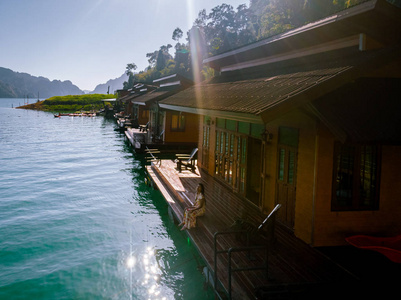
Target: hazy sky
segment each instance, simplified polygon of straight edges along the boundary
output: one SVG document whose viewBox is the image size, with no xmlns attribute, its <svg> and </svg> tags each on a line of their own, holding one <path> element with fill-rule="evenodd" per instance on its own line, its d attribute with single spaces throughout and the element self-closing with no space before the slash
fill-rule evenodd
<svg viewBox="0 0 401 300">
<path fill-rule="evenodd" d="M 174 46 L 176 42 L 172 40 L 172 32 L 179 26 L 185 35 L 179 42 L 184 42 L 184 37 L 201 9 L 206 9 L 208 14 L 213 7 L 224 3 L 231 4 L 235 9 L 241 4 L 249 5 L 249 0 L 89 0 L 0 0 L 0 67 L 5 67 L 17 72 L 24 72 L 36 76 L 42 76 L 54 80 L 70 80 L 82 90 L 93 90 L 96 85 L 118 77 L 124 73 L 126 65 L 133 62 L 138 66 L 137 71 L 145 69 L 148 65 L 146 53 L 152 52 L 169 43 Z"/>
</svg>

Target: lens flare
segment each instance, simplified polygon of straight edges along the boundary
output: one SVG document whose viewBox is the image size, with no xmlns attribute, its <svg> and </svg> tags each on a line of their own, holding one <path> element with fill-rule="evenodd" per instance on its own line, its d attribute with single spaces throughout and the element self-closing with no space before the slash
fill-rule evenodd
<svg viewBox="0 0 401 300">
<path fill-rule="evenodd" d="M 135 257 L 132 256 L 128 258 L 127 261 L 127 265 L 130 269 L 131 268 L 135 265 L 136 261 Z"/>
</svg>

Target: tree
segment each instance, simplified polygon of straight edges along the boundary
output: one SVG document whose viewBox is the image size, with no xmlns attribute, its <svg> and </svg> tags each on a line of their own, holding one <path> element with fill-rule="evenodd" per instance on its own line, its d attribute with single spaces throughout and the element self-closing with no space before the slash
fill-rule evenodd
<svg viewBox="0 0 401 300">
<path fill-rule="evenodd" d="M 154 52 L 147 53 L 146 56 L 148 59 L 149 65 L 150 67 L 154 67 L 156 63 L 158 54 L 159 52 L 159 50 L 155 50 Z"/>
<path fill-rule="evenodd" d="M 126 75 L 128 76 L 133 75 L 133 70 L 136 70 L 137 68 L 136 64 L 134 63 L 129 63 L 128 65 L 127 63 L 126 70 Z"/>
<path fill-rule="evenodd" d="M 172 58 L 168 51 L 173 46 L 170 44 L 166 45 L 161 46 L 156 58 L 156 68 L 159 72 L 167 66 L 167 62 Z"/>
<path fill-rule="evenodd" d="M 284 32 L 328 16 L 337 12 L 358 4 L 367 0 L 251 0 L 250 8 L 258 17 L 258 24 L 260 25 L 260 29 L 257 35 L 258 39 L 264 38 Z"/>
<path fill-rule="evenodd" d="M 222 52 L 250 43 L 256 40 L 256 35 L 259 29 L 258 27 L 254 25 L 256 19 L 252 10 L 248 9 L 246 5 L 244 4 L 238 6 L 237 11 L 235 11 L 231 5 L 223 4 L 213 8 L 208 15 L 205 10 L 200 11 L 197 18 L 194 23 L 194 27 L 200 28 L 204 32 L 209 54 L 213 55 Z"/>
<path fill-rule="evenodd" d="M 175 46 L 174 45 L 175 50 L 174 61 L 175 61 L 174 66 L 172 72 L 177 73 L 184 75 L 188 72 L 189 64 L 189 46 L 184 43 L 180 43 L 179 40 L 183 37 L 183 33 L 181 29 L 177 27 L 174 31 L 172 35 L 172 39 L 177 42 Z M 170 67 L 172 66 L 170 63 Z"/>
<path fill-rule="evenodd" d="M 177 27 L 173 32 L 172 37 L 173 40 L 179 42 L 179 39 L 181 39 L 183 35 L 183 33 L 181 29 Z"/>
<path fill-rule="evenodd" d="M 128 77 L 128 81 L 125 81 L 123 84 L 123 88 L 126 89 L 132 88 L 132 87 L 134 83 L 134 77 L 133 70 L 134 72 L 137 68 L 136 64 L 134 63 L 130 63 L 126 65 L 126 70 L 125 74 L 130 77 Z"/>
<path fill-rule="evenodd" d="M 201 28 L 207 27 L 206 26 L 206 22 L 208 18 L 205 8 L 198 13 L 198 17 L 194 22 L 194 27 Z"/>
</svg>

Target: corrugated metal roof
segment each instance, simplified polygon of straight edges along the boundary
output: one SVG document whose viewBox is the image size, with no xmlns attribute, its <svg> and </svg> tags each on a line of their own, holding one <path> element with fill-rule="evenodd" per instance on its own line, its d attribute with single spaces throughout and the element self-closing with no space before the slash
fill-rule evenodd
<svg viewBox="0 0 401 300">
<path fill-rule="evenodd" d="M 145 94 L 133 99 L 132 102 L 134 103 L 141 104 L 145 104 L 151 102 L 152 100 L 156 100 L 162 98 L 164 97 L 162 96 L 169 96 L 167 95 L 172 93 L 169 91 L 162 91 L 156 90 L 149 93 Z"/>
<path fill-rule="evenodd" d="M 305 72 L 298 72 L 287 74 L 283 74 L 262 78 L 239 81 L 230 82 L 202 84 L 194 86 L 161 101 L 164 104 L 187 107 L 202 109 L 216 110 L 257 114 L 276 104 L 332 78 L 351 68 L 351 66 L 343 66 L 341 67 L 323 68 Z"/>
</svg>

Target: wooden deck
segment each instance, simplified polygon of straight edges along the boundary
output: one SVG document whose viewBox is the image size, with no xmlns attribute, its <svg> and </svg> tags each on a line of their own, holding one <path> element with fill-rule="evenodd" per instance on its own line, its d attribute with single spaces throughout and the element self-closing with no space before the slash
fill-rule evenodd
<svg viewBox="0 0 401 300">
<path fill-rule="evenodd" d="M 186 153 L 193 149 L 193 148 L 197 147 L 197 143 L 166 143 L 161 141 L 157 141 L 153 140 L 150 131 L 140 131 L 140 129 L 128 127 L 124 132 L 126 137 L 132 146 L 135 151 L 141 153 L 145 152 L 146 147 L 152 148 L 156 148 L 163 151 L 165 153 Z"/>
<path fill-rule="evenodd" d="M 257 235 L 251 235 L 252 244 L 261 247 L 268 245 L 268 270 L 253 270 L 233 273 L 231 283 L 232 299 L 271 299 L 275 296 L 283 300 L 283 295 L 306 295 L 311 296 L 324 291 L 332 293 L 354 282 L 356 278 L 316 250 L 295 237 L 292 233 L 278 223 L 274 221 L 274 239 L 267 232 Z M 202 182 L 205 186 L 206 208 L 206 215 L 198 218 L 197 227 L 186 231 L 206 263 L 213 278 L 214 272 L 214 232 L 233 230 L 233 225 L 238 219 L 248 220 L 250 224 L 259 224 L 266 216 L 262 215 L 254 205 L 230 192 L 225 185 L 197 168 L 194 173 L 188 170 L 179 173 L 176 169 L 176 163 L 172 160 L 161 160 L 160 162 L 146 167 L 149 175 L 162 193 L 173 212 L 177 222 L 182 219 L 184 207 L 191 204 L 198 183 Z M 259 267 L 264 265 L 265 249 L 252 250 L 250 258 L 247 252 L 236 252 L 232 254 L 232 268 L 251 267 Z M 217 287 L 223 299 L 228 298 L 229 290 L 228 256 L 226 252 L 217 256 L 217 272 L 219 284 Z M 245 246 L 245 240 L 237 234 L 226 234 L 219 236 L 217 245 L 219 250 Z M 214 279 L 210 283 L 214 286 Z"/>
</svg>

